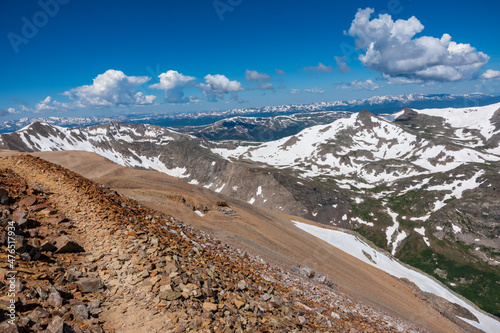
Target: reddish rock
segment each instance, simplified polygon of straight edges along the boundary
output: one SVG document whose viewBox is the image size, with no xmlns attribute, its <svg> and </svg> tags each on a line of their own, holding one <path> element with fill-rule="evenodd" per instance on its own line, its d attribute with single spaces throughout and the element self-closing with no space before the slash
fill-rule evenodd
<svg viewBox="0 0 500 333">
<path fill-rule="evenodd" d="M 38 205 L 33 205 L 28 207 L 29 210 L 35 212 L 37 212 L 47 208 L 49 208 L 51 207 L 46 204 L 36 204 Z"/>
<path fill-rule="evenodd" d="M 67 217 L 62 213 L 60 212 L 56 214 L 56 216 L 49 219 L 48 222 L 53 224 L 57 224 L 68 221 Z"/>
<path fill-rule="evenodd" d="M 20 207 L 24 206 L 28 207 L 33 205 L 37 202 L 37 198 L 35 196 L 31 195 L 29 196 L 28 196 L 19 201 L 19 203 L 18 203 Z"/>
<path fill-rule="evenodd" d="M 55 240 L 55 245 L 58 249 L 54 252 L 57 253 L 71 253 L 84 252 L 84 249 L 77 242 L 66 236 L 61 236 Z"/>
<path fill-rule="evenodd" d="M 12 215 L 12 219 L 20 226 L 26 224 L 25 211 L 21 206 L 14 211 Z"/>
</svg>

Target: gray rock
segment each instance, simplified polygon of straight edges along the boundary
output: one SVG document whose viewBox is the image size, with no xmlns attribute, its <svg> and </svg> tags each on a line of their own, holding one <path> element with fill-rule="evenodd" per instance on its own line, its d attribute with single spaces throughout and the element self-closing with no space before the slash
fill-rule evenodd
<svg viewBox="0 0 500 333">
<path fill-rule="evenodd" d="M 87 306 L 88 312 L 92 315 L 96 315 L 102 312 L 102 310 L 100 307 L 100 301 L 97 301 L 99 300 L 88 303 Z"/>
<path fill-rule="evenodd" d="M 74 305 L 72 308 L 73 313 L 76 318 L 87 319 L 89 318 L 89 311 L 85 305 L 81 304 L 77 305 Z"/>
<path fill-rule="evenodd" d="M 3 189 L 0 189 L 0 205 L 8 205 L 9 203 L 9 195 L 7 191 Z"/>
<path fill-rule="evenodd" d="M 64 331 L 64 322 L 62 318 L 58 316 L 56 316 L 47 327 L 46 331 L 50 333 L 63 333 Z"/>
<path fill-rule="evenodd" d="M 96 292 L 103 288 L 103 284 L 101 279 L 99 278 L 81 278 L 75 282 L 78 287 L 79 290 L 85 293 Z"/>
<path fill-rule="evenodd" d="M 241 280 L 238 284 L 238 289 L 240 290 L 244 290 L 248 289 L 249 286 L 247 282 L 243 280 Z"/>
<path fill-rule="evenodd" d="M 53 307 L 56 308 L 62 307 L 63 299 L 58 291 L 52 285 L 50 288 L 50 292 L 47 299 L 47 303 Z"/>
<path fill-rule="evenodd" d="M 49 296 L 49 294 L 42 288 L 38 286 L 36 289 L 36 290 L 38 294 L 42 300 L 46 300 Z"/>
</svg>

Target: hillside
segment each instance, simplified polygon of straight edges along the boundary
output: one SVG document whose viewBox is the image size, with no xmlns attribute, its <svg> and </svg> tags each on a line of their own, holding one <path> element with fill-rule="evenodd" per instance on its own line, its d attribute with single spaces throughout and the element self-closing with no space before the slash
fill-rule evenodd
<svg viewBox="0 0 500 333">
<path fill-rule="evenodd" d="M 86 175 L 148 205 L 161 211 L 184 217 L 184 221 L 249 254 L 253 254 L 290 272 L 301 266 L 311 268 L 318 277 L 324 276 L 334 284 L 334 290 L 355 299 L 357 303 L 363 303 L 370 307 L 379 309 L 396 317 L 411 321 L 427 331 L 448 331 L 452 324 L 440 316 L 444 315 L 458 325 L 465 323 L 456 316 L 464 317 L 467 311 L 460 307 L 455 308 L 444 305 L 443 300 L 427 293 L 423 294 L 411 284 L 410 285 L 364 263 L 363 258 L 355 259 L 343 251 L 322 242 L 295 227 L 292 221 L 298 218 L 267 210 L 263 210 L 235 199 L 228 198 L 198 186 L 189 185 L 183 180 L 173 178 L 157 172 L 136 170 L 121 167 L 93 154 L 77 152 L 38 153 L 43 157 Z M 217 204 L 226 199 L 229 207 L 221 207 Z M 468 326 L 467 331 L 474 330 Z M 481 315 L 474 310 L 476 316 Z"/>
<path fill-rule="evenodd" d="M 16 326 L 2 322 L 3 332 L 26 332 L 44 329 L 50 332 L 60 332 L 71 329 L 76 332 L 106 332 L 225 331 L 263 330 L 268 331 L 390 331 L 421 331 L 417 327 L 369 307 L 326 285 L 293 274 L 221 242 L 169 215 L 151 209 L 56 165 L 27 155 L 0 159 L 4 218 L 16 220 L 16 281 L 15 286 Z M 5 294 L 2 298 L 2 321 L 6 319 L 5 304 L 9 297 Z M 2 268 L 2 280 L 11 273 Z M 3 237 L 2 258 L 7 253 Z M 440 323 L 429 323 L 435 329 Z"/>
</svg>

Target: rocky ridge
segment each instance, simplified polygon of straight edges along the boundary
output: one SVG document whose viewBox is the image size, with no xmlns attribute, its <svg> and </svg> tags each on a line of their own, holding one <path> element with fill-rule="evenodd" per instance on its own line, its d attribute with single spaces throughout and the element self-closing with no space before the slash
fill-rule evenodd
<svg viewBox="0 0 500 333">
<path fill-rule="evenodd" d="M 186 226 L 178 219 L 150 209 L 56 165 L 28 155 L 21 155 L 0 160 L 3 224 L 15 219 L 17 256 L 16 261 L 16 325 L 7 326 L 5 302 L 8 296 L 1 297 L 2 326 L 6 332 L 26 332 L 33 331 L 62 332 L 71 329 L 75 332 L 204 331 L 210 332 L 257 331 L 419 331 L 419 329 L 354 301 L 325 284 L 290 273 L 224 244 L 197 230 Z M 2 267 L 1 291 L 4 296 L 8 286 L 6 268 Z M 2 259 L 7 252 L 5 231 L 2 231 Z"/>
</svg>

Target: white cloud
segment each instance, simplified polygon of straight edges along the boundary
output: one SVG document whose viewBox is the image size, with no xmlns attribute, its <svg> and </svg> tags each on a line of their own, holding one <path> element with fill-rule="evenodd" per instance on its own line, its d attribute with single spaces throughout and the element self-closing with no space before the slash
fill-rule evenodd
<svg viewBox="0 0 500 333">
<path fill-rule="evenodd" d="M 190 102 L 188 98 L 184 97 L 184 93 L 183 90 L 188 84 L 196 79 L 195 77 L 187 76 L 177 72 L 178 71 L 170 70 L 168 72 L 162 73 L 158 76 L 160 78 L 160 82 L 149 86 L 151 88 L 160 90 L 164 90 L 164 98 L 165 102 L 172 103 L 185 103 Z"/>
<path fill-rule="evenodd" d="M 309 72 L 315 71 L 316 72 L 323 72 L 325 73 L 333 71 L 333 69 L 331 65 L 327 66 L 323 64 L 321 62 L 316 66 L 312 66 L 304 67 L 303 70 Z"/>
<path fill-rule="evenodd" d="M 234 93 L 239 92 L 244 90 L 240 82 L 236 81 L 237 80 L 230 81 L 226 76 L 218 74 L 214 75 L 209 74 L 204 77 L 206 84 L 202 83 L 198 85 L 209 101 L 217 101 L 217 98 L 224 99 L 224 95 L 228 93 Z"/>
<path fill-rule="evenodd" d="M 290 94 L 300 94 L 301 91 L 298 89 L 291 89 L 290 92 Z"/>
<path fill-rule="evenodd" d="M 500 71 L 492 70 L 493 69 L 489 69 L 481 75 L 481 78 L 484 79 L 500 79 Z"/>
<path fill-rule="evenodd" d="M 418 79 L 406 77 L 395 77 L 384 74 L 381 76 L 386 79 L 388 84 L 422 84 L 424 81 L 422 79 Z"/>
<path fill-rule="evenodd" d="M 245 78 L 247 81 L 254 82 L 267 82 L 271 80 L 271 78 L 268 74 L 264 73 L 260 73 L 254 70 L 246 70 L 245 74 Z"/>
<path fill-rule="evenodd" d="M 371 80 L 367 80 L 365 81 L 354 81 L 348 84 L 340 86 L 339 88 L 342 89 L 350 89 L 359 90 L 363 89 L 370 90 L 375 90 L 381 87 L 375 83 Z"/>
<path fill-rule="evenodd" d="M 347 57 L 342 57 L 334 56 L 339 72 L 343 73 L 347 72 L 351 72 L 353 70 L 347 65 L 346 60 L 347 62 Z"/>
<path fill-rule="evenodd" d="M 315 93 L 323 94 L 325 91 L 322 89 L 315 87 L 316 88 L 308 89 L 304 89 L 304 92 Z"/>
<path fill-rule="evenodd" d="M 53 100 L 51 96 L 47 96 L 45 99 L 37 103 L 33 109 L 26 108 L 22 111 L 34 112 L 32 113 L 38 113 L 54 111 L 64 111 L 73 109 L 78 108 L 82 108 L 86 106 L 79 101 L 69 103 L 65 103 Z"/>
<path fill-rule="evenodd" d="M 275 71 L 278 75 L 282 76 L 286 75 L 286 72 L 283 70 L 279 69 L 275 69 Z"/>
<path fill-rule="evenodd" d="M 144 95 L 140 92 L 137 92 L 133 89 L 149 81 L 152 78 L 145 76 L 126 76 L 123 72 L 115 70 L 109 70 L 104 73 L 97 76 L 93 81 L 93 85 L 86 85 L 71 89 L 62 94 L 67 96 L 80 105 L 84 107 L 116 106 L 125 105 L 143 105 L 152 104 L 156 96 L 152 95 Z"/>
<path fill-rule="evenodd" d="M 16 113 L 20 113 L 20 111 L 16 110 L 17 109 L 10 107 L 12 108 L 8 108 L 7 111 L 9 113 L 15 114 Z"/>
<path fill-rule="evenodd" d="M 404 78 L 410 82 L 421 81 L 435 81 L 444 82 L 476 79 L 480 70 L 489 61 L 489 56 L 477 50 L 469 44 L 459 44 L 452 41 L 450 35 L 444 34 L 440 39 L 433 37 L 425 36 L 414 38 L 416 34 L 422 32 L 424 27 L 418 19 L 413 17 L 407 20 L 401 20 L 393 21 L 391 16 L 387 14 L 381 14 L 378 18 L 370 19 L 375 10 L 368 8 L 358 10 L 347 34 L 356 38 L 356 47 L 365 51 L 359 58 L 366 67 L 377 71 L 391 78 Z"/>
<path fill-rule="evenodd" d="M 51 111 L 55 110 L 55 107 L 52 105 L 50 105 L 52 101 L 52 100 L 51 96 L 47 96 L 44 100 L 36 104 L 34 109 L 33 112 L 42 112 Z"/>
</svg>

